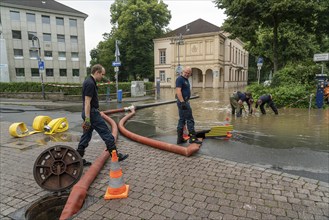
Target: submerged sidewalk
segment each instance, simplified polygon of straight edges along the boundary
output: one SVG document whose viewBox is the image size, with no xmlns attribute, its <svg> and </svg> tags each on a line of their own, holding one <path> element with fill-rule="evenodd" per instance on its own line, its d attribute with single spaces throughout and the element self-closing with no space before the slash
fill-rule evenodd
<svg viewBox="0 0 329 220">
<path fill-rule="evenodd" d="M 124 182 L 130 186 L 128 198 L 115 200 L 104 200 L 103 197 L 107 188 L 109 177 L 110 161 L 108 161 L 91 186 L 88 191 L 88 198 L 91 204 L 75 215 L 73 219 L 200 219 L 329 219 L 329 185 L 326 183 L 259 167 L 213 158 L 199 154 L 186 157 L 152 148 L 129 140 L 120 135 L 117 144 L 120 151 L 131 154 L 128 159 L 120 163 L 123 173 Z M 64 145 L 76 148 L 80 132 L 70 130 L 62 134 L 68 139 L 63 138 L 61 142 L 50 141 L 46 143 L 39 143 L 46 138 L 44 134 L 37 134 L 25 137 L 24 141 L 10 137 L 8 133 L 8 128 L 11 123 L 1 118 L 1 134 L 0 159 L 1 163 L 0 178 L 1 185 L 0 192 L 0 219 L 12 219 L 17 210 L 22 210 L 43 196 L 50 193 L 40 188 L 33 177 L 33 170 L 34 162 L 41 152 L 52 146 L 59 145 Z M 94 135 L 85 155 L 87 160 L 93 161 L 102 153 L 104 146 L 98 135 Z"/>
</svg>

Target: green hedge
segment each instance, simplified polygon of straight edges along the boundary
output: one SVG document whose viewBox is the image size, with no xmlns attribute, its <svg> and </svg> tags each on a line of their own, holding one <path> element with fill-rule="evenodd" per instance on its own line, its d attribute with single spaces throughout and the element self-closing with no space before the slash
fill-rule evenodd
<svg viewBox="0 0 329 220">
<path fill-rule="evenodd" d="M 313 95 L 312 102 L 312 107 L 315 107 L 315 94 L 316 90 L 314 87 L 307 85 L 297 84 L 293 86 L 291 85 L 286 85 L 278 87 L 266 87 L 262 85 L 252 84 L 247 87 L 248 91 L 252 92 L 255 102 L 262 95 L 267 94 L 271 94 L 275 103 L 278 107 L 282 107 L 303 108 L 308 108 L 309 104 L 310 96 Z"/>
<path fill-rule="evenodd" d="M 33 82 L 12 82 L 8 83 L 0 82 L 0 92 L 7 93 L 33 92 L 39 92 L 43 89 L 41 83 Z M 57 92 L 62 92 L 66 95 L 81 95 L 82 84 L 64 83 L 58 84 L 60 83 L 45 83 L 44 85 L 46 93 Z M 99 85 L 99 94 L 106 94 L 108 85 L 110 88 L 110 93 L 116 93 L 116 83 L 107 85 Z M 119 83 L 118 86 L 124 93 L 131 91 L 131 82 L 125 82 L 123 83 Z M 144 82 L 145 87 L 145 91 L 153 90 L 154 86 L 152 82 Z M 74 86 L 72 87 L 64 87 L 66 86 Z M 53 86 L 57 84 L 59 86 Z"/>
<path fill-rule="evenodd" d="M 274 102 L 280 107 L 308 108 L 309 106 L 310 97 L 313 96 L 311 105 L 315 108 L 315 103 L 316 83 L 315 76 L 320 70 L 318 65 L 314 64 L 304 63 L 300 64 L 296 63 L 297 64 L 289 64 L 284 68 L 274 74 L 271 85 L 270 86 L 266 86 L 255 84 L 255 83 L 248 86 L 246 89 L 253 93 L 253 97 L 255 101 L 263 94 L 272 94 Z"/>
</svg>

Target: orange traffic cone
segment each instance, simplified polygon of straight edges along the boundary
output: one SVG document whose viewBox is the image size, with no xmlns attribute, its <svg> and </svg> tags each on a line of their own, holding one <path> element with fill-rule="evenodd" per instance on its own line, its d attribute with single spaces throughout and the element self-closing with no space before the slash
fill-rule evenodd
<svg viewBox="0 0 329 220">
<path fill-rule="evenodd" d="M 105 200 L 121 198 L 126 198 L 128 197 L 129 185 L 124 184 L 124 182 L 122 174 L 122 169 L 121 169 L 118 161 L 118 157 L 115 149 L 112 152 L 112 157 L 110 166 L 110 170 L 109 174 L 110 178 L 108 186 L 105 194 L 104 197 Z"/>
<path fill-rule="evenodd" d="M 189 133 L 187 129 L 187 127 L 185 124 L 183 131 L 183 138 L 184 140 L 188 140 L 190 138 L 188 134 Z"/>
</svg>

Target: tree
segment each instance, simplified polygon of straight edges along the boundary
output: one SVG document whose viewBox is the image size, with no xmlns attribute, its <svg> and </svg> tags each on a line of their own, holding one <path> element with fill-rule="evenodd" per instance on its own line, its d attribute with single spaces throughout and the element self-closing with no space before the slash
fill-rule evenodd
<svg viewBox="0 0 329 220">
<path fill-rule="evenodd" d="M 292 61 L 296 59 L 304 59 L 306 55 L 310 55 L 315 50 L 319 50 L 319 44 L 328 35 L 329 23 L 327 17 L 329 12 L 328 0 L 301 0 L 297 1 L 293 0 L 278 1 L 274 0 L 215 0 L 216 7 L 224 9 L 228 17 L 223 26 L 223 29 L 231 34 L 231 38 L 238 37 L 247 42 L 248 48 L 255 55 L 265 55 L 273 64 L 274 72 L 284 66 L 287 61 Z"/>
<path fill-rule="evenodd" d="M 96 49 L 92 49 L 90 52 L 91 59 L 90 63 L 90 67 L 96 64 L 102 64 L 106 70 L 106 77 L 112 81 L 115 81 L 115 75 L 114 70 L 112 66 L 112 61 L 116 60 L 115 59 L 114 50 L 115 52 L 115 40 L 113 37 L 113 29 L 112 31 L 109 35 L 109 33 L 104 33 L 103 36 L 104 41 L 99 42 Z"/>
<path fill-rule="evenodd" d="M 153 39 L 164 33 L 164 29 L 169 23 L 171 16 L 166 4 L 164 4 L 162 0 L 158 2 L 158 0 L 116 0 L 111 6 L 110 10 L 111 12 L 111 24 L 117 27 L 117 28 L 113 36 L 115 39 L 120 40 L 120 58 L 123 66 L 123 70 L 119 71 L 127 74 L 129 72 L 130 79 L 142 78 L 146 77 L 153 78 L 154 73 L 153 69 L 154 65 L 153 50 Z"/>
</svg>

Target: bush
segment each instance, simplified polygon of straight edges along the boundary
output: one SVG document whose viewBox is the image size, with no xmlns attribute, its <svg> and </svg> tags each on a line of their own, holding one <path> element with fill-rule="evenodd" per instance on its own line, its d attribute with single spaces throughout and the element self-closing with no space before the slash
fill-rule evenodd
<svg viewBox="0 0 329 220">
<path fill-rule="evenodd" d="M 12 82 L 8 83 L 0 82 L 0 92 L 9 93 L 32 92 L 39 92 L 43 89 L 41 83 L 33 82 Z M 63 84 L 55 83 L 45 83 L 44 85 L 46 94 L 47 93 L 62 92 L 66 95 L 81 95 L 82 84 L 62 83 Z M 129 81 L 124 83 L 119 83 L 118 85 L 119 89 L 123 90 L 123 92 L 130 92 L 131 84 Z M 106 94 L 108 85 L 100 85 L 98 92 L 100 94 Z M 153 82 L 144 82 L 145 90 L 153 90 Z M 110 93 L 116 93 L 116 84 L 114 83 L 109 84 L 110 89 Z"/>
<path fill-rule="evenodd" d="M 254 84 L 247 87 L 247 90 L 252 91 L 255 102 L 261 95 L 266 94 L 270 94 L 273 96 L 273 100 L 278 107 L 284 107 L 309 108 L 309 100 L 311 95 L 315 95 L 316 90 L 315 79 L 315 74 L 319 72 L 319 67 L 313 63 L 312 65 L 308 65 L 307 63 L 303 65 L 301 64 L 288 65 L 284 68 L 277 72 L 273 77 L 271 85 L 266 87 L 262 85 Z"/>
<path fill-rule="evenodd" d="M 320 73 L 320 71 L 319 67 L 315 64 L 310 64 L 306 63 L 304 64 L 298 64 L 288 65 L 284 68 L 274 74 L 271 85 L 273 87 L 275 87 L 283 85 L 294 85 L 298 84 L 307 85 L 314 85 L 315 83 L 315 78 L 316 74 Z"/>
</svg>

